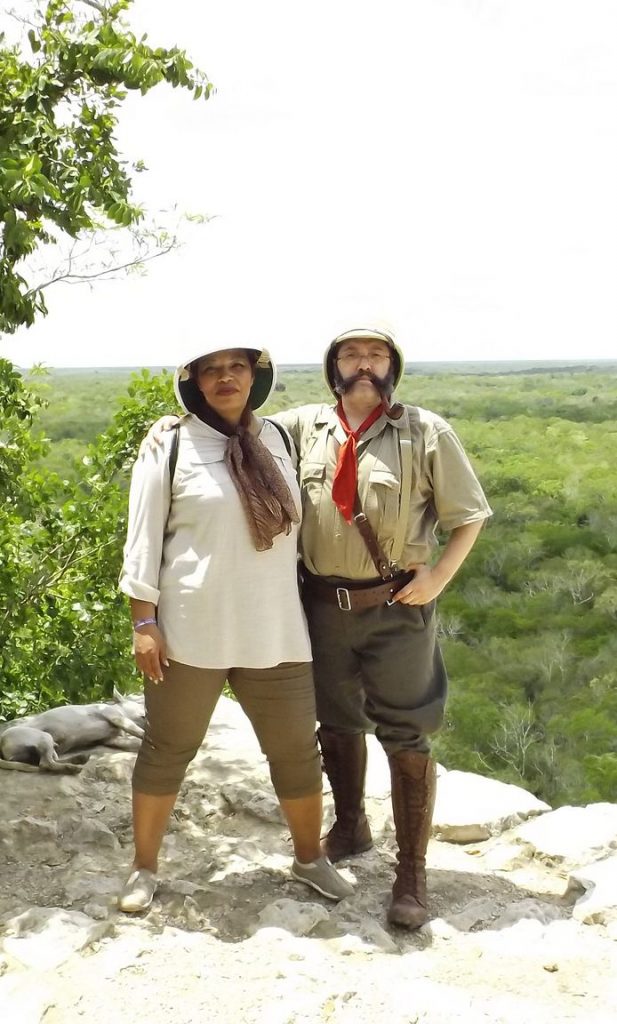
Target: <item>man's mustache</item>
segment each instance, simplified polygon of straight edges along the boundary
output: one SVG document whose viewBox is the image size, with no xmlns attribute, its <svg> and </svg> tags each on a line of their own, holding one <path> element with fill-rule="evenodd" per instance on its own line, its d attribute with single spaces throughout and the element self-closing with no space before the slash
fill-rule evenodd
<svg viewBox="0 0 617 1024">
<path fill-rule="evenodd" d="M 367 380 L 372 383 L 381 396 L 390 393 L 392 388 L 392 374 L 390 373 L 383 378 L 378 376 L 369 370 L 360 370 L 348 378 L 344 379 L 337 373 L 336 375 L 335 390 L 338 395 L 342 395 L 346 393 L 360 380 Z"/>
<path fill-rule="evenodd" d="M 341 377 L 337 382 L 337 390 L 341 393 L 347 393 L 359 380 L 369 380 L 377 390 L 381 392 L 385 387 L 387 383 L 387 378 L 380 378 L 369 370 L 360 370 L 352 376 L 343 380 Z"/>
</svg>

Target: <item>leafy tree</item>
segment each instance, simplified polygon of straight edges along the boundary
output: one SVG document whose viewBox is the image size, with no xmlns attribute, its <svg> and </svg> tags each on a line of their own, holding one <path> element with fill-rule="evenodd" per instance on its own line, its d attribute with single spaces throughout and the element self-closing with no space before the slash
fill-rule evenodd
<svg viewBox="0 0 617 1024">
<path fill-rule="evenodd" d="M 45 400 L 24 382 L 11 363 L 0 359 L 0 549 L 0 718 L 16 716 L 41 705 L 100 697 L 133 670 L 128 645 L 126 611 L 116 585 L 125 527 L 126 469 L 146 425 L 157 412 L 170 407 L 172 395 L 168 376 L 153 380 L 147 373 L 132 385 L 116 420 L 85 457 L 68 465 L 69 473 L 51 472 L 45 462 L 50 448 L 36 424 Z M 32 254 L 64 238 L 82 240 L 110 228 L 130 228 L 140 223 L 144 213 L 134 200 L 129 171 L 114 141 L 119 109 L 129 89 L 146 93 L 161 81 L 187 90 L 195 99 L 209 96 L 212 86 L 181 49 L 150 46 L 145 36 L 137 38 L 123 19 L 133 0 L 49 0 L 36 4 L 27 37 L 29 52 L 0 38 L 0 332 L 11 333 L 46 313 L 44 289 L 60 277 L 74 276 L 70 253 L 68 268 L 37 285 L 28 279 Z"/>
<path fill-rule="evenodd" d="M 102 434 L 75 466 L 69 481 L 39 468 L 38 459 L 47 442 L 34 440 L 30 428 L 40 404 L 8 362 L 0 359 L 0 396 L 7 412 L 0 447 L 0 485 L 6 480 L 6 501 L 0 505 L 0 541 L 3 553 L 0 569 L 0 719 L 23 714 L 38 707 L 69 701 L 78 702 L 110 695 L 114 685 L 127 685 L 135 674 L 130 648 L 130 632 L 125 599 L 118 592 L 117 583 L 126 528 L 127 496 L 127 473 L 147 424 L 155 417 L 174 405 L 170 374 L 153 377 L 146 371 L 134 379 L 108 430 Z"/>
<path fill-rule="evenodd" d="M 584 765 L 589 783 L 592 788 L 591 795 L 586 794 L 587 799 L 594 800 L 615 802 L 615 796 L 617 792 L 617 751 L 600 755 L 588 755 L 584 760 Z"/>
<path fill-rule="evenodd" d="M 202 72 L 195 69 L 183 50 L 149 46 L 145 36 L 137 39 L 122 19 L 133 0 L 84 1 L 49 0 L 37 10 L 28 38 L 31 55 L 27 58 L 18 47 L 6 45 L 0 35 L 0 316 L 0 332 L 11 333 L 46 313 L 44 290 L 51 280 L 34 286 L 27 281 L 23 263 L 41 245 L 54 242 L 61 236 L 78 238 L 103 226 L 132 226 L 140 221 L 144 213 L 133 199 L 130 175 L 116 148 L 115 133 L 119 108 L 129 89 L 145 93 L 161 82 L 187 89 L 196 99 L 209 96 L 212 88 Z"/>
</svg>

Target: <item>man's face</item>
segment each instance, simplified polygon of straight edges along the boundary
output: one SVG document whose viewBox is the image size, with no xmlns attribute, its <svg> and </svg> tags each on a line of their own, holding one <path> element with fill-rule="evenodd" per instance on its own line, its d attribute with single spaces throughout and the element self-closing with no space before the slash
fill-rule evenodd
<svg viewBox="0 0 617 1024">
<path fill-rule="evenodd" d="M 358 396 L 364 391 L 370 391 L 374 395 L 385 387 L 392 368 L 392 356 L 390 347 L 384 342 L 377 339 L 349 339 L 340 344 L 335 356 L 335 364 L 345 392 L 349 394 L 353 391 Z"/>
</svg>

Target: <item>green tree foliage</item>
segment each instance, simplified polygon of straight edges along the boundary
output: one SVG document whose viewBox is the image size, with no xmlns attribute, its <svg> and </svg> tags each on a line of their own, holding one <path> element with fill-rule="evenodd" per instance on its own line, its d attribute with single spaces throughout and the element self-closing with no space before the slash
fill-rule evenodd
<svg viewBox="0 0 617 1024">
<path fill-rule="evenodd" d="M 134 379 L 110 426 L 75 464 L 69 480 L 39 466 L 49 443 L 38 439 L 30 427 L 42 401 L 30 391 L 8 361 L 0 360 L 0 404 L 5 412 L 0 437 L 0 487 L 6 498 L 0 506 L 0 544 L 3 554 L 0 564 L 0 719 L 23 714 L 33 709 L 67 701 L 81 702 L 110 695 L 114 685 L 126 686 L 134 674 L 126 602 L 116 590 L 126 526 L 128 471 L 148 423 L 172 405 L 173 395 L 169 374 L 153 377 L 146 371 Z"/>
<path fill-rule="evenodd" d="M 145 36 L 138 39 L 121 19 L 133 0 L 80 4 L 66 0 L 48 0 L 37 12 L 37 21 L 27 34 L 31 52 L 27 57 L 18 46 L 5 45 L 0 35 L 0 295 L 0 332 L 11 333 L 22 325 L 30 326 L 38 314 L 45 314 L 44 285 L 32 286 L 26 279 L 23 262 L 41 244 L 54 242 L 60 233 L 74 238 L 106 225 L 129 226 L 138 222 L 144 213 L 132 198 L 131 179 L 114 143 L 118 110 L 128 90 L 139 90 L 143 95 L 162 81 L 189 90 L 196 99 L 209 96 L 212 87 L 181 50 L 150 47 Z"/>
<path fill-rule="evenodd" d="M 617 479 L 612 468 L 617 432 L 615 417 L 615 370 L 603 374 L 536 375 L 532 378 L 481 378 L 461 383 L 460 396 L 448 396 L 451 416 L 479 471 L 496 514 L 453 586 L 441 597 L 440 608 L 453 691 L 448 724 L 436 746 L 445 763 L 482 767 L 502 779 L 522 784 L 553 804 L 617 799 L 614 764 L 617 753 L 616 605 L 617 557 Z M 478 712 L 486 701 L 487 680 L 491 681 L 493 706 L 498 714 L 498 724 L 487 713 L 482 726 Z M 494 415 L 500 403 L 499 388 L 506 412 L 527 403 L 526 415 Z M 454 621 L 456 629 L 448 634 L 448 624 Z"/>
</svg>

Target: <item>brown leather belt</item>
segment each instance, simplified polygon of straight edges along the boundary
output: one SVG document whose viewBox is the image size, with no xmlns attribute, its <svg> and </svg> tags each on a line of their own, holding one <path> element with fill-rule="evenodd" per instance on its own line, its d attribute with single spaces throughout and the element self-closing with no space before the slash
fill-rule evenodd
<svg viewBox="0 0 617 1024">
<path fill-rule="evenodd" d="M 385 604 L 392 604 L 392 596 L 414 578 L 414 571 L 401 572 L 391 580 L 372 584 L 364 586 L 356 581 L 348 581 L 347 587 L 326 581 L 302 568 L 302 579 L 308 593 L 316 599 L 336 605 L 343 611 L 359 611 Z"/>
</svg>

